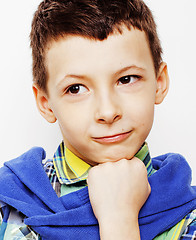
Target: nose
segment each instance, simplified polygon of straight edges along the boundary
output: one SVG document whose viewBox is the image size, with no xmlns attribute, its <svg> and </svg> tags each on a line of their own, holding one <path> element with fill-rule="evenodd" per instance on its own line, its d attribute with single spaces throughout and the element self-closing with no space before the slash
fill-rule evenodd
<svg viewBox="0 0 196 240">
<path fill-rule="evenodd" d="M 97 106 L 95 110 L 95 116 L 96 122 L 103 124 L 112 124 L 112 123 L 117 121 L 122 118 L 122 111 L 121 106 L 119 100 L 115 95 L 107 93 L 107 94 L 102 93 L 100 97 L 96 100 Z"/>
</svg>

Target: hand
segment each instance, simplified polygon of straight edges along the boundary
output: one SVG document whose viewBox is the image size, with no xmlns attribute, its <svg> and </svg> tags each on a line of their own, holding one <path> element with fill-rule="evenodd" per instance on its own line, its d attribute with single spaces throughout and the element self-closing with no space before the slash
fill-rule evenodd
<svg viewBox="0 0 196 240">
<path fill-rule="evenodd" d="M 123 159 L 117 162 L 109 162 L 97 165 L 89 171 L 88 182 L 89 193 L 90 199 L 94 213 L 99 222 L 100 230 L 100 236 L 102 240 L 116 239 L 120 240 L 127 239 L 140 239 L 138 220 L 138 215 L 141 208 L 147 199 L 150 193 L 150 186 L 148 182 L 146 168 L 142 161 L 134 157 L 133 159 L 129 160 Z"/>
</svg>

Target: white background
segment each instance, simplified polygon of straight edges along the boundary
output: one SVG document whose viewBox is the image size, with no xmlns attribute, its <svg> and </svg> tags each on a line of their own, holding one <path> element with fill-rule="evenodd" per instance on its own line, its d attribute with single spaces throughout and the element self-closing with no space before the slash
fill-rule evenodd
<svg viewBox="0 0 196 240">
<path fill-rule="evenodd" d="M 196 64 L 196 17 L 195 13 L 196 5 L 196 0 L 146 0 L 154 15 L 158 26 L 158 30 L 164 52 L 164 60 L 168 63 L 170 79 L 170 91 L 164 102 L 160 105 L 156 106 L 154 126 L 148 139 L 148 143 L 150 148 L 152 157 L 168 152 L 178 152 L 185 156 L 193 170 L 193 183 L 196 184 L 196 146 L 195 142 L 196 130 Z M 1 79 L 0 100 L 0 166 L 5 161 L 18 156 L 33 146 L 43 146 L 47 152 L 47 157 L 52 157 L 53 153 L 61 140 L 61 136 L 58 128 L 58 124 L 49 124 L 40 116 L 36 108 L 31 88 L 32 81 L 31 66 L 31 53 L 29 45 L 29 35 L 31 22 L 33 14 L 40 0 L 11 0 L 7 1 L 1 1 L 0 28 L 0 75 Z"/>
</svg>

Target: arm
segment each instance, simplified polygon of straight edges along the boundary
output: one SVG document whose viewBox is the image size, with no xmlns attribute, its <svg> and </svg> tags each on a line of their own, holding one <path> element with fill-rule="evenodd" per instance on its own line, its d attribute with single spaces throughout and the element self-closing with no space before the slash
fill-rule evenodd
<svg viewBox="0 0 196 240">
<path fill-rule="evenodd" d="M 40 236 L 36 233 L 26 225 L 23 223 L 24 217 L 16 210 L 8 205 L 4 204 L 0 202 L 0 239 L 5 240 L 12 240 L 16 239 L 18 240 L 23 239 L 34 240 L 39 238 L 40 240 L 42 239 L 38 237 Z"/>
<path fill-rule="evenodd" d="M 6 222 L 7 220 L 7 219 L 4 215 L 5 210 L 7 212 L 9 212 L 8 206 L 7 206 L 3 203 L 0 201 L 0 239 L 4 239 L 5 232 L 6 228 L 4 227 L 3 226 L 3 222 L 4 218 Z"/>
<path fill-rule="evenodd" d="M 100 232 L 100 236 L 102 240 L 119 239 L 124 240 L 136 240 L 140 239 L 140 236 L 138 220 L 138 215 L 141 208 L 150 194 L 150 186 L 147 179 L 147 172 L 143 163 L 138 158 L 134 158 L 131 160 L 126 160 L 124 159 L 117 162 L 101 164 L 91 169 L 89 173 L 88 180 L 89 193 L 90 199 L 94 213 L 99 222 Z"/>
<path fill-rule="evenodd" d="M 185 224 L 187 224 L 186 228 L 182 235 L 181 234 L 180 240 L 186 240 L 191 239 L 189 240 L 196 239 L 196 209 L 189 214 L 188 215 L 186 218 L 187 219 L 187 223 L 185 220 Z"/>
</svg>

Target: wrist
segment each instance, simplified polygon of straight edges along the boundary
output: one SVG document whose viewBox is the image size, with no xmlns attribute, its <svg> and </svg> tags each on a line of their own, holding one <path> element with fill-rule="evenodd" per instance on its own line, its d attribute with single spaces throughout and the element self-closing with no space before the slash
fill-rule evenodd
<svg viewBox="0 0 196 240">
<path fill-rule="evenodd" d="M 114 239 L 119 240 L 119 239 L 124 240 L 139 240 L 140 238 L 139 226 L 138 221 L 138 215 L 134 215 L 130 214 L 127 216 L 119 214 L 113 214 L 112 216 L 108 217 L 109 216 L 101 218 L 103 219 L 97 220 L 99 221 L 100 233 L 101 240 L 111 240 L 109 239 L 116 240 Z"/>
</svg>

